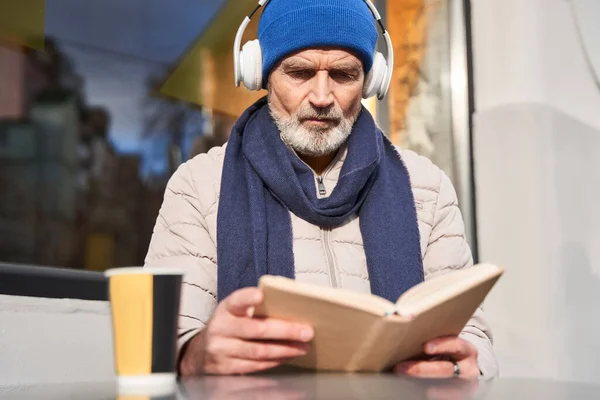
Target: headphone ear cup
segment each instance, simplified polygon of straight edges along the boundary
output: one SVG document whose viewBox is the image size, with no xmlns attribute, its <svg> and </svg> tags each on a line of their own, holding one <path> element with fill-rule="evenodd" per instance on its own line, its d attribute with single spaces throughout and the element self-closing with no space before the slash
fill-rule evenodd
<svg viewBox="0 0 600 400">
<path fill-rule="evenodd" d="M 240 57 L 242 81 L 243 81 L 246 88 L 250 90 L 260 90 L 262 87 L 262 54 L 259 42 L 258 40 L 250 40 L 243 46 Z"/>
<path fill-rule="evenodd" d="M 365 81 L 363 89 L 363 98 L 366 99 L 379 94 L 385 81 L 386 76 L 387 72 L 387 65 L 385 57 L 379 52 L 376 52 L 371 70 L 369 72 L 365 78 Z"/>
</svg>

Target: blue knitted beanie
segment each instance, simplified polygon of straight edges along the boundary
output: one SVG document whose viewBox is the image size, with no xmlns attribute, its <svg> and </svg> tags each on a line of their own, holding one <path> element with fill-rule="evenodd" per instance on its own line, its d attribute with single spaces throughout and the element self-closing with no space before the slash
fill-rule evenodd
<svg viewBox="0 0 600 400">
<path fill-rule="evenodd" d="M 278 62 L 291 53 L 305 49 L 319 47 L 339 47 L 353 51 L 362 62 L 365 74 L 369 72 L 372 66 L 378 36 L 373 15 L 363 0 L 271 0 L 263 10 L 258 29 L 258 37 L 261 47 L 263 63 L 262 71 L 263 83 L 265 87 L 269 75 Z"/>
</svg>

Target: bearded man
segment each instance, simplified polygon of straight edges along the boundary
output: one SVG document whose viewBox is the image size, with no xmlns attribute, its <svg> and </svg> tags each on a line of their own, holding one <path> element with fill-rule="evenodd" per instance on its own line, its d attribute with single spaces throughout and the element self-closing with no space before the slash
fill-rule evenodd
<svg viewBox="0 0 600 400">
<path fill-rule="evenodd" d="M 246 59 L 244 82 L 259 81 L 269 94 L 248 108 L 237 121 L 225 146 L 213 148 L 182 165 L 170 179 L 146 259 L 146 266 L 171 266 L 185 270 L 179 321 L 178 366 L 180 375 L 215 374 L 245 374 L 271 369 L 308 352 L 313 334 L 312 327 L 288 321 L 251 318 L 251 310 L 263 300 L 257 286 L 258 278 L 265 274 L 280 275 L 315 284 L 375 294 L 393 301 L 415 284 L 448 271 L 470 267 L 473 263 L 453 185 L 447 176 L 426 158 L 392 145 L 362 105 L 362 98 L 373 93 L 373 75 L 382 73 L 375 49 L 378 34 L 373 11 L 365 0 L 271 0 L 264 9 L 259 26 L 260 59 L 251 63 Z M 427 357 L 402 363 L 393 368 L 399 374 L 433 377 L 460 377 L 496 376 L 498 369 L 492 346 L 492 335 L 480 307 L 459 336 L 434 339 L 423 347 Z M 261 66 L 256 77 L 252 76 L 252 67 Z"/>
</svg>

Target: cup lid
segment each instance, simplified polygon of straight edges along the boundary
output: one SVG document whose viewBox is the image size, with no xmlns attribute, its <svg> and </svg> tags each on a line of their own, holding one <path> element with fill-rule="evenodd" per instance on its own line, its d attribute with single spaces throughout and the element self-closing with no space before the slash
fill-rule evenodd
<svg viewBox="0 0 600 400">
<path fill-rule="evenodd" d="M 145 274 L 156 275 L 183 275 L 183 271 L 179 269 L 175 268 L 167 267 L 120 267 L 118 268 L 114 268 L 104 271 L 104 275 L 107 277 L 118 275 L 141 275 Z"/>
</svg>

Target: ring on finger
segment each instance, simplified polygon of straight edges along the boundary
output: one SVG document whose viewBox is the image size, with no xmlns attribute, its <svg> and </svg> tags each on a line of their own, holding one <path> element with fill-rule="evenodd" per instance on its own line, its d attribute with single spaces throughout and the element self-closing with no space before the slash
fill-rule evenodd
<svg viewBox="0 0 600 400">
<path fill-rule="evenodd" d="M 451 361 L 453 365 L 453 376 L 454 378 L 458 378 L 460 375 L 460 368 L 457 362 L 455 361 Z"/>
</svg>

